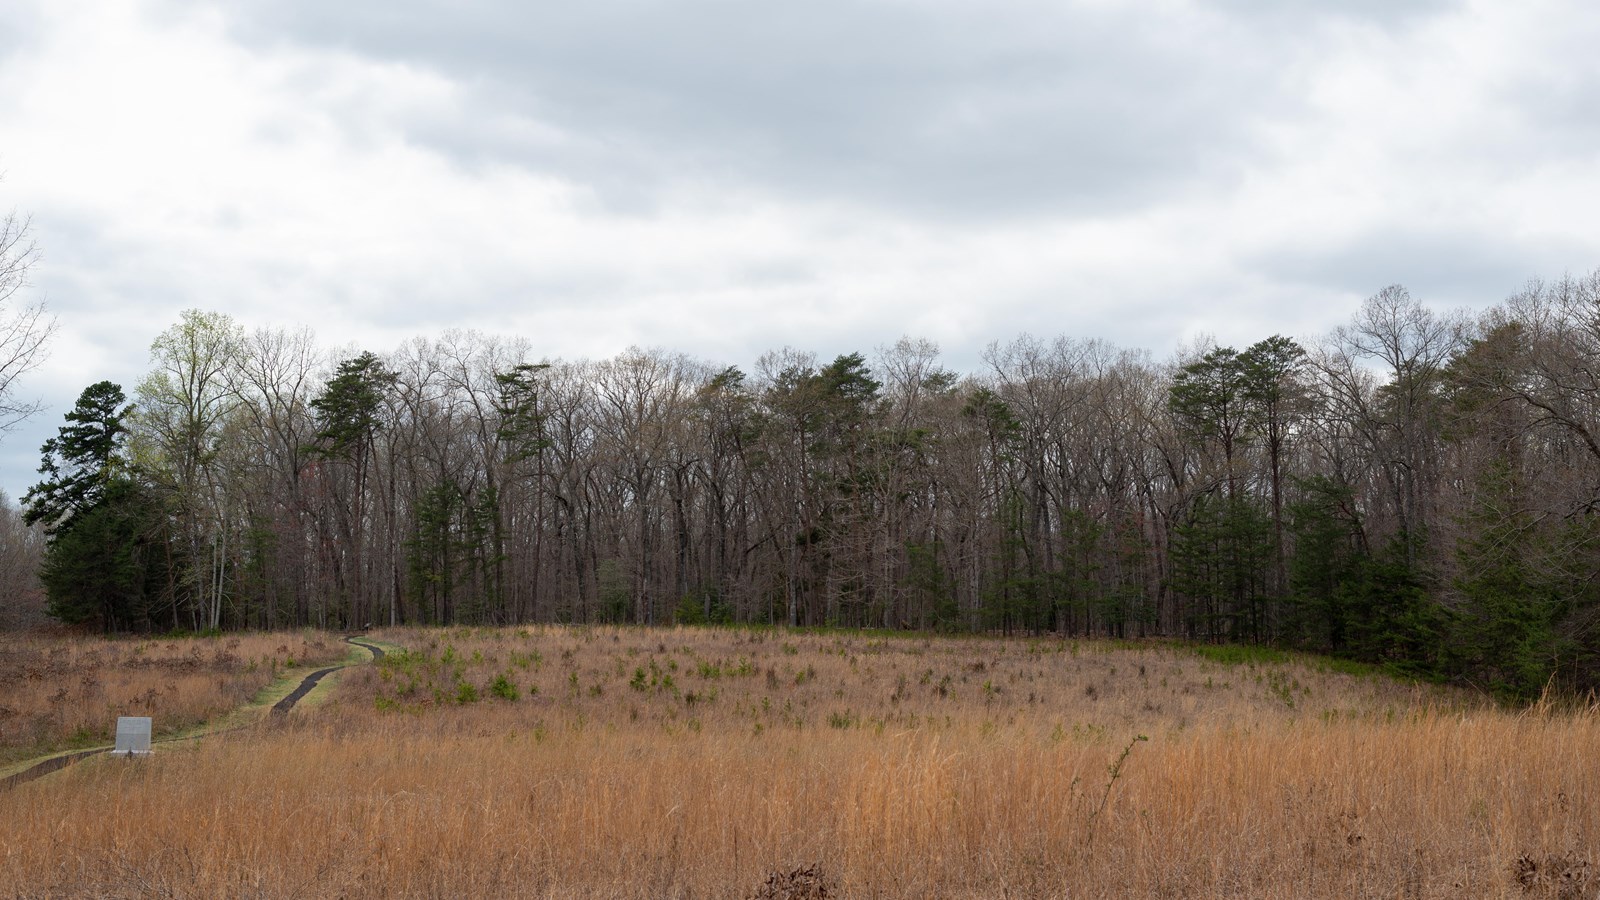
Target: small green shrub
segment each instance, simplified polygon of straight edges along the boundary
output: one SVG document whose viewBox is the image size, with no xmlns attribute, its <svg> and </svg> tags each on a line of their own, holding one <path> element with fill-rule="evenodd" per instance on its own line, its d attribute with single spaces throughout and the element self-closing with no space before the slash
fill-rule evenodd
<svg viewBox="0 0 1600 900">
<path fill-rule="evenodd" d="M 517 686 L 504 674 L 500 674 L 490 685 L 490 693 L 499 698 L 510 701 L 517 701 L 520 697 L 520 692 Z"/>
</svg>

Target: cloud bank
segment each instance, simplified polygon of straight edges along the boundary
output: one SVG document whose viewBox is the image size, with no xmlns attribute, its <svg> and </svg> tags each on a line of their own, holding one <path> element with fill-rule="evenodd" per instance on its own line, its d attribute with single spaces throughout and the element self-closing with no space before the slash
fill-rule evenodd
<svg viewBox="0 0 1600 900">
<path fill-rule="evenodd" d="M 63 323 L 52 362 L 32 380 L 53 407 L 0 447 L 7 491 L 25 490 L 42 442 L 85 384 L 107 377 L 131 386 L 144 371 L 148 342 L 190 306 L 226 312 L 247 325 L 310 324 L 325 342 L 387 351 L 408 337 L 462 327 L 528 338 L 540 356 L 607 356 L 631 344 L 656 345 L 746 367 L 763 351 L 789 344 L 826 355 L 873 348 L 907 333 L 939 341 L 952 367 L 975 371 L 983 345 L 1025 332 L 1096 337 L 1162 354 L 1202 333 L 1240 345 L 1276 332 L 1310 337 L 1344 321 L 1362 298 L 1395 281 L 1436 306 L 1493 304 L 1532 277 L 1600 266 L 1600 234 L 1587 220 L 1600 191 L 1598 11 L 1578 2 L 1378 2 L 1347 4 L 1218 2 L 820 2 L 785 8 L 727 0 L 612 0 L 587 4 L 242 1 L 218 4 L 93 0 L 71 5 L 12 2 L 0 48 L 0 206 L 31 213 L 43 256 L 34 285 Z"/>
</svg>

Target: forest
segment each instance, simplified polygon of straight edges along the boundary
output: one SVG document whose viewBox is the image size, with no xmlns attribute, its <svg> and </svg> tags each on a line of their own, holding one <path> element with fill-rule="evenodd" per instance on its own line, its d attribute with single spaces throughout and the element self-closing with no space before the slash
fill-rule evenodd
<svg viewBox="0 0 1600 900">
<path fill-rule="evenodd" d="M 540 358 L 531 340 L 457 332 L 413 340 L 388 353 L 329 353 L 308 329 L 245 330 L 224 314 L 190 310 L 153 341 L 149 373 L 136 385 L 90 384 L 42 454 L 40 477 L 5 528 L 33 535 L 50 616 L 106 631 L 183 631 L 408 624 L 718 623 L 1169 638 L 1312 649 L 1518 699 L 1600 685 L 1600 518 L 1600 273 L 1535 283 L 1479 315 L 1437 312 L 1394 285 L 1366 299 L 1348 323 L 1315 340 L 1268 336 L 1245 348 L 1201 344 L 1165 360 L 1091 339 L 1020 337 L 988 346 L 979 372 L 943 368 L 936 344 L 916 338 L 827 360 L 791 347 L 765 354 L 747 371 L 665 350 L 631 348 L 607 360 Z"/>
</svg>

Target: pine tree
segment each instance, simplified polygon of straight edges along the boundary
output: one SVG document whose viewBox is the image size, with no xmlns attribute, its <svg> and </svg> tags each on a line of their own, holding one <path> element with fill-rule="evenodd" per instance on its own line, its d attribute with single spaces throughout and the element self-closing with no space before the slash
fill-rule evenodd
<svg viewBox="0 0 1600 900">
<path fill-rule="evenodd" d="M 143 483 L 134 478 L 120 450 L 127 434 L 123 421 L 131 409 L 120 386 L 104 380 L 87 388 L 66 417 L 68 424 L 42 446 L 41 481 L 25 494 L 25 522 L 44 525 L 49 541 L 40 575 L 48 597 L 50 615 L 68 623 L 83 623 L 99 617 L 103 631 L 147 625 L 152 611 L 149 601 L 159 580 L 157 561 L 166 555 L 155 553 L 163 521 L 158 504 Z"/>
<path fill-rule="evenodd" d="M 29 524 L 42 524 L 50 536 L 70 529 L 78 517 L 97 506 L 106 496 L 108 484 L 126 467 L 119 453 L 127 432 L 123 422 L 132 408 L 120 386 L 108 381 L 100 381 L 84 390 L 55 438 L 50 439 L 40 448 L 43 457 L 39 472 L 45 478 L 28 490 L 23 499 L 24 521 Z"/>
</svg>

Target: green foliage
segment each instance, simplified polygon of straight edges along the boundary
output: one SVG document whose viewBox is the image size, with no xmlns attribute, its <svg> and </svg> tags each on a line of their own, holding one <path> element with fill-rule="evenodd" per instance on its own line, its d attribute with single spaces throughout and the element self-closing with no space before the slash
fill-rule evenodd
<svg viewBox="0 0 1600 900">
<path fill-rule="evenodd" d="M 1281 418 L 1286 407 L 1302 405 L 1303 398 L 1293 379 L 1304 364 L 1305 350 L 1294 341 L 1280 335 L 1274 335 L 1251 346 L 1237 357 L 1242 379 L 1242 396 L 1255 406 L 1255 416 L 1265 424 L 1269 420 Z"/>
<path fill-rule="evenodd" d="M 160 590 L 166 555 L 161 536 L 163 521 L 158 504 L 144 488 L 129 479 L 112 480 L 95 506 L 73 518 L 71 526 L 56 532 L 49 545 L 39 575 L 48 597 L 48 613 L 69 625 L 98 620 L 104 631 L 147 627 Z"/>
<path fill-rule="evenodd" d="M 1194 601 L 1191 611 L 1191 629 L 1195 636 L 1242 641 L 1264 641 L 1270 636 L 1270 596 L 1267 578 L 1274 550 L 1270 519 L 1256 503 L 1242 496 L 1231 498 L 1207 492 L 1195 498 L 1187 519 L 1176 527 L 1172 546 L 1173 588 Z"/>
<path fill-rule="evenodd" d="M 1406 676 L 1434 678 L 1449 672 L 1445 658 L 1449 631 L 1448 617 L 1428 589 L 1427 578 L 1419 563 L 1422 539 L 1402 532 L 1375 554 L 1368 549 L 1363 525 L 1350 488 L 1321 477 L 1299 483 L 1301 496 L 1290 508 L 1295 547 L 1290 569 L 1292 601 L 1286 621 L 1285 636 L 1303 646 L 1379 665 Z"/>
<path fill-rule="evenodd" d="M 1199 439 L 1219 442 L 1230 461 L 1242 436 L 1253 420 L 1254 411 L 1245 394 L 1250 380 L 1245 364 L 1237 351 L 1228 346 L 1211 349 L 1199 360 L 1183 367 L 1175 376 L 1169 392 L 1169 407 L 1178 419 Z"/>
<path fill-rule="evenodd" d="M 1510 467 L 1502 461 L 1491 465 L 1480 477 L 1471 507 L 1464 513 L 1456 551 L 1460 572 L 1452 585 L 1461 600 L 1451 611 L 1444 663 L 1449 673 L 1483 685 L 1496 694 L 1521 699 L 1536 697 L 1552 674 L 1554 661 L 1565 653 L 1557 638 L 1553 617 L 1562 607 L 1553 585 L 1537 571 L 1542 542 L 1535 537 L 1529 515 L 1520 505 L 1521 490 Z"/>
<path fill-rule="evenodd" d="M 676 624 L 693 626 L 707 624 L 707 618 L 704 606 L 700 600 L 692 596 L 686 595 L 679 602 L 674 611 L 674 620 Z"/>
<path fill-rule="evenodd" d="M 460 371 L 408 365 L 406 385 L 371 352 L 342 361 L 307 410 L 303 379 L 274 382 L 274 366 L 309 379 L 309 360 L 275 359 L 222 316 L 191 311 L 156 341 L 136 414 L 116 384 L 92 384 L 44 451 L 40 482 L 25 496 L 26 520 L 49 534 L 42 575 L 56 617 L 111 628 L 178 624 L 365 623 L 386 599 L 401 618 L 452 624 L 539 619 L 621 622 L 659 616 L 686 625 L 760 621 L 817 627 L 1051 632 L 1075 637 L 1155 633 L 1328 652 L 1376 668 L 1463 681 L 1504 697 L 1529 698 L 1549 683 L 1579 691 L 1600 685 L 1600 509 L 1589 487 L 1600 451 L 1591 440 L 1594 341 L 1567 305 L 1507 308 L 1462 348 L 1397 287 L 1377 297 L 1312 370 L 1295 342 L 1276 335 L 1239 351 L 1219 346 L 1172 372 L 1136 355 L 1022 342 L 1013 362 L 996 353 L 993 378 L 904 368 L 918 347 L 903 343 L 876 374 L 858 352 L 824 363 L 796 351 L 763 359 L 761 379 L 688 367 L 613 410 L 595 404 L 584 370 L 512 364 L 503 352 L 459 358 Z M 698 661 L 701 678 L 728 677 L 724 661 Z M 429 677 L 428 688 L 452 697 L 457 680 Z M 640 667 L 638 690 L 667 683 Z M 1229 662 L 1260 660 L 1245 650 L 1222 649 Z M 377 446 L 382 428 L 406 429 Z"/>
<path fill-rule="evenodd" d="M 1382 664 L 1397 673 L 1417 677 L 1437 677 L 1442 671 L 1440 666 L 1446 623 L 1443 613 L 1429 595 L 1423 573 L 1414 562 L 1417 554 L 1406 546 L 1417 539 L 1401 533 L 1379 553 L 1371 555 L 1341 588 L 1348 611 L 1349 652 L 1358 659 Z"/>
<path fill-rule="evenodd" d="M 415 504 L 413 532 L 405 544 L 407 552 L 407 569 L 412 590 L 422 603 L 422 608 L 432 621 L 441 622 L 456 578 L 457 540 L 463 498 L 455 484 L 448 480 L 422 491 Z"/>
<path fill-rule="evenodd" d="M 673 621 L 680 625 L 703 626 L 731 626 L 735 624 L 736 618 L 734 609 L 720 597 L 720 592 L 709 586 L 681 598 L 674 610 Z"/>
<path fill-rule="evenodd" d="M 165 539 L 165 515 L 156 497 L 132 475 L 121 450 L 128 433 L 123 423 L 130 409 L 119 386 L 104 380 L 85 389 L 57 436 L 44 444 L 40 472 L 46 478 L 27 492 L 25 522 L 43 524 L 50 539 L 39 574 L 48 598 L 48 612 L 57 619 L 74 625 L 98 619 L 103 630 L 146 627 L 174 556 Z"/>
<path fill-rule="evenodd" d="M 382 405 L 398 379 L 372 352 L 366 352 L 342 362 L 320 396 L 310 401 L 318 424 L 317 441 L 312 450 L 330 458 L 359 459 L 365 451 L 373 436 L 383 425 Z"/>
<path fill-rule="evenodd" d="M 819 432 L 823 439 L 818 449 L 838 451 L 845 449 L 849 443 L 848 435 L 866 424 L 873 405 L 878 399 L 881 383 L 873 378 L 863 356 L 859 352 L 840 356 L 820 370 L 809 384 L 820 396 L 826 414 Z"/>
<path fill-rule="evenodd" d="M 496 550 L 495 525 L 498 514 L 496 491 L 488 488 L 480 489 L 475 497 L 469 497 L 454 480 L 448 477 L 424 490 L 415 502 L 412 533 L 405 541 L 408 581 L 413 595 L 418 600 L 425 618 L 434 622 L 481 622 L 486 612 L 496 602 L 498 587 L 495 571 L 501 556 Z M 462 591 L 463 586 L 478 584 L 478 591 Z M 457 599 L 464 594 L 467 602 Z"/>
<path fill-rule="evenodd" d="M 489 690 L 492 695 L 508 701 L 517 701 L 520 696 L 520 691 L 508 676 L 502 673 L 491 683 Z"/>
<path fill-rule="evenodd" d="M 610 623 L 621 623 L 629 620 L 633 606 L 633 591 L 628 577 L 619 561 L 615 559 L 605 559 L 598 564 L 596 576 L 601 620 Z"/>
<path fill-rule="evenodd" d="M 668 671 L 663 670 L 653 657 L 648 663 L 648 671 L 643 667 L 636 668 L 629 682 L 629 686 L 636 691 L 643 692 L 653 691 L 658 693 L 675 691 L 676 687 L 673 675 Z M 675 662 L 669 664 L 675 667 Z"/>
<path fill-rule="evenodd" d="M 779 372 L 766 397 L 772 416 L 767 426 L 781 425 L 799 436 L 808 451 L 823 457 L 837 457 L 857 448 L 864 435 L 863 430 L 878 399 L 881 383 L 872 377 L 861 353 L 844 354 L 819 369 L 806 365 L 792 365 Z"/>
<path fill-rule="evenodd" d="M 1026 524 L 1027 499 L 1020 490 L 1012 489 L 1002 501 L 999 511 L 1001 537 L 983 593 L 983 610 L 986 627 L 998 628 L 1007 633 L 1016 628 L 1022 628 L 1036 633 L 1053 627 L 1051 603 L 1045 574 L 1039 571 Z"/>
<path fill-rule="evenodd" d="M 930 610 L 936 628 L 942 631 L 958 629 L 965 626 L 950 577 L 940 559 L 943 548 L 942 542 L 935 541 L 928 543 L 906 543 L 906 572 L 903 583 L 908 595 L 908 605 L 913 608 Z"/>
<path fill-rule="evenodd" d="M 239 403 L 237 394 L 229 390 L 223 375 L 239 354 L 240 329 L 228 315 L 191 309 L 182 311 L 179 321 L 151 342 L 151 358 L 156 368 L 138 384 L 140 432 L 151 441 L 139 458 L 142 465 L 181 497 L 180 504 L 198 504 L 201 474 L 213 465 L 218 455 L 223 423 Z"/>
<path fill-rule="evenodd" d="M 1295 550 L 1289 561 L 1291 600 L 1284 623 L 1284 638 L 1304 646 L 1332 653 L 1349 652 L 1352 593 L 1362 578 L 1369 561 L 1362 524 L 1351 488 L 1320 475 L 1297 483 L 1299 498 L 1290 505 L 1290 530 Z"/>
<path fill-rule="evenodd" d="M 994 461 L 1006 461 L 1016 452 L 1022 429 L 1020 424 L 1010 407 L 998 394 L 986 387 L 978 387 L 969 396 L 961 411 L 963 418 L 975 423 L 983 435 Z"/>
<path fill-rule="evenodd" d="M 1133 749 L 1137 743 L 1149 741 L 1145 734 L 1137 734 L 1127 745 L 1115 760 L 1107 766 L 1108 780 L 1099 804 L 1090 814 L 1087 821 L 1088 831 L 1086 843 L 1092 843 L 1099 817 L 1103 813 L 1115 784 L 1122 777 L 1124 768 Z"/>
<path fill-rule="evenodd" d="M 500 420 L 495 435 L 507 462 L 523 462 L 534 458 L 551 445 L 544 432 L 545 417 L 539 406 L 539 374 L 550 367 L 546 364 L 519 364 L 509 371 L 496 374 L 498 396 L 495 407 Z"/>
<path fill-rule="evenodd" d="M 68 424 L 60 428 L 57 437 L 48 439 L 41 449 L 43 459 L 38 472 L 45 477 L 25 494 L 22 503 L 25 508 L 24 521 L 29 524 L 42 524 L 49 535 L 71 528 L 76 517 L 98 506 L 104 497 L 111 482 L 123 474 L 127 467 L 121 452 L 127 436 L 125 421 L 132 408 L 120 386 L 109 381 L 101 381 L 86 388 L 65 418 Z"/>
</svg>

